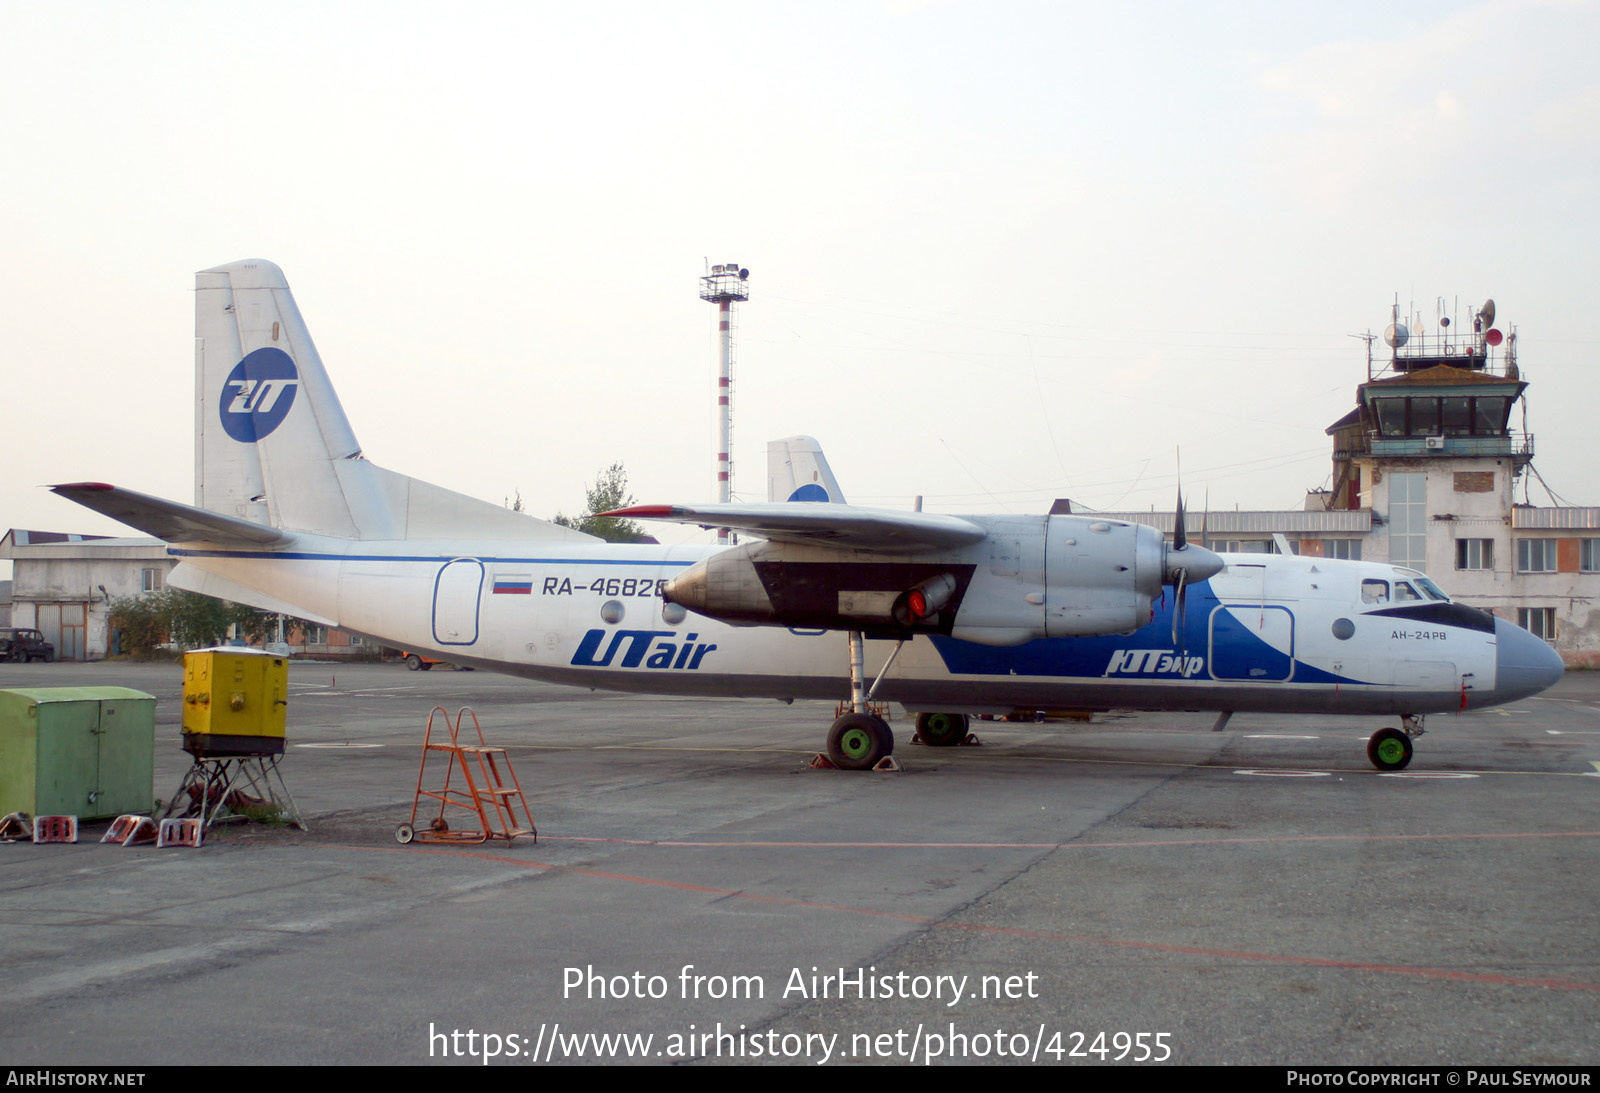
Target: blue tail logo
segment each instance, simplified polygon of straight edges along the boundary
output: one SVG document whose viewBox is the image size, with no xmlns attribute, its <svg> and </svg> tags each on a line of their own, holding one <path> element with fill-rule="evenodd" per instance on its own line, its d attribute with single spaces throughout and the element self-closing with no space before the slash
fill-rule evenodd
<svg viewBox="0 0 1600 1093">
<path fill-rule="evenodd" d="M 251 352 L 236 365 L 223 384 L 219 407 L 220 420 L 228 435 L 240 443 L 253 443 L 271 434 L 283 421 L 293 405 L 299 384 L 297 370 L 291 357 L 281 350 L 268 347 Z"/>
</svg>

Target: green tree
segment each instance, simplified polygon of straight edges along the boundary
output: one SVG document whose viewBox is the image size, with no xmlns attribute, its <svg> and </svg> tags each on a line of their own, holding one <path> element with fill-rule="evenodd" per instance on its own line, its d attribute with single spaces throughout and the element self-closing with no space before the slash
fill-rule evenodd
<svg viewBox="0 0 1600 1093">
<path fill-rule="evenodd" d="M 169 640 L 185 648 L 201 648 L 221 644 L 226 638 L 230 627 L 237 627 L 237 636 L 248 642 L 263 641 L 276 627 L 276 615 L 246 606 L 174 588 L 167 588 L 139 597 L 120 598 L 112 603 L 109 619 L 111 626 L 122 630 L 122 650 L 133 655 L 149 655 L 162 643 Z"/>
<path fill-rule="evenodd" d="M 170 630 L 166 614 L 161 608 L 159 593 L 151 596 L 118 598 L 110 603 L 109 626 L 121 632 L 120 647 L 122 653 L 140 657 L 152 655 L 159 645 L 168 640 Z"/>
<path fill-rule="evenodd" d="M 635 498 L 628 493 L 626 474 L 622 463 L 615 463 L 599 474 L 593 486 L 587 492 L 587 515 L 572 518 L 560 513 L 553 518 L 554 523 L 594 535 L 611 542 L 641 542 L 649 537 L 639 524 L 633 521 L 615 517 L 601 517 L 594 514 L 626 507 L 635 504 Z"/>
</svg>

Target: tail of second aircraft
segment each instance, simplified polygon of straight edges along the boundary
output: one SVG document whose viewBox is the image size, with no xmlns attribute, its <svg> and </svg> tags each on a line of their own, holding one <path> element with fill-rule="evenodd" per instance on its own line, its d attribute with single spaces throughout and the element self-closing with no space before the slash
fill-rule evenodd
<svg viewBox="0 0 1600 1093">
<path fill-rule="evenodd" d="M 768 500 L 773 502 L 806 501 L 845 503 L 845 498 L 817 441 L 810 436 L 798 435 L 768 442 Z"/>
<path fill-rule="evenodd" d="M 197 273 L 196 312 L 196 506 L 253 524 L 352 539 L 527 539 L 590 538 L 583 534 L 391 472 L 366 461 L 280 268 L 269 261 L 248 259 Z"/>
</svg>

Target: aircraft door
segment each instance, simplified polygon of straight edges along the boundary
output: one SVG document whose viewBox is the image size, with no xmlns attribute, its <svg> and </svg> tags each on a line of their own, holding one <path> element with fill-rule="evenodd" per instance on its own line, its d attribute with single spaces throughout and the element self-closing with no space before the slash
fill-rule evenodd
<svg viewBox="0 0 1600 1093">
<path fill-rule="evenodd" d="M 1290 680 L 1294 673 L 1294 615 L 1286 606 L 1257 604 L 1235 605 L 1218 606 L 1210 615 L 1209 636 L 1209 670 L 1213 679 L 1259 682 L 1282 682 Z"/>
<path fill-rule="evenodd" d="M 434 640 L 443 645 L 472 645 L 478 640 L 479 608 L 484 580 L 484 567 L 480 560 L 473 558 L 457 558 L 444 565 L 436 576 L 432 607 L 432 623 Z"/>
</svg>

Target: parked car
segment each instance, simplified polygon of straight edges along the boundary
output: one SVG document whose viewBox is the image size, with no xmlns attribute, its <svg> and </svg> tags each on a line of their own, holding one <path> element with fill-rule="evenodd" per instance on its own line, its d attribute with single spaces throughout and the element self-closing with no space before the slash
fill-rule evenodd
<svg viewBox="0 0 1600 1093">
<path fill-rule="evenodd" d="M 0 629 L 0 660 L 19 663 L 40 660 L 51 662 L 55 657 L 55 647 L 45 639 L 42 633 L 36 629 L 7 627 Z"/>
</svg>

